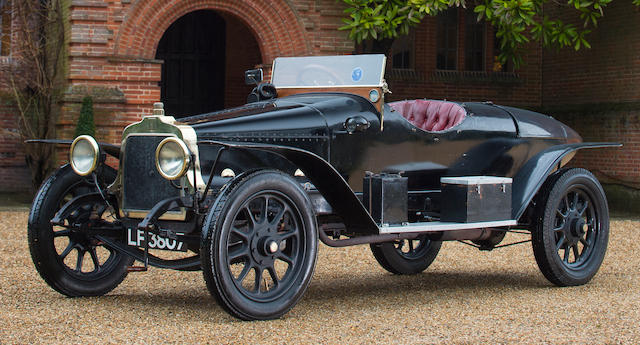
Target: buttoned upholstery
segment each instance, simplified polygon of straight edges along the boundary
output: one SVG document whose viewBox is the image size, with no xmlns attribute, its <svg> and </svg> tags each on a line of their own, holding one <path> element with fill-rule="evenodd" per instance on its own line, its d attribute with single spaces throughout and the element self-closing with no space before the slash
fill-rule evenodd
<svg viewBox="0 0 640 345">
<path fill-rule="evenodd" d="M 466 111 L 459 105 L 452 102 L 432 100 L 419 100 L 408 100 L 389 103 L 389 106 L 400 113 L 405 118 L 415 126 L 426 131 L 442 131 L 450 128 L 460 123 L 466 115 Z"/>
</svg>

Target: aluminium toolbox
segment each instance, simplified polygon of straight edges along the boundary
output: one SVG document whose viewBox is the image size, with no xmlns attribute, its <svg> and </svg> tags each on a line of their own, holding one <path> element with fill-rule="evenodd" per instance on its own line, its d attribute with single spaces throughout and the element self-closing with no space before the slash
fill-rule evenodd
<svg viewBox="0 0 640 345">
<path fill-rule="evenodd" d="M 398 174 L 373 174 L 368 171 L 363 180 L 363 204 L 377 224 L 400 224 L 408 221 L 408 177 L 402 177 Z"/>
<path fill-rule="evenodd" d="M 446 222 L 463 222 L 463 223 L 507 220 L 511 219 L 511 209 L 512 179 L 504 177 L 484 176 L 463 176 L 461 177 L 445 177 L 441 178 L 441 221 Z"/>
</svg>

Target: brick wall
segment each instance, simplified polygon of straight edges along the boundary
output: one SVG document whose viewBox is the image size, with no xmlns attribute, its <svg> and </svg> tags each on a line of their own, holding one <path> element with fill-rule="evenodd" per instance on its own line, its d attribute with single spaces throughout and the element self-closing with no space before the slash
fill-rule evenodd
<svg viewBox="0 0 640 345">
<path fill-rule="evenodd" d="M 388 66 L 387 78 L 392 94 L 387 96 L 387 100 L 396 100 L 408 98 L 421 98 L 448 99 L 462 101 L 479 101 L 490 100 L 496 103 L 520 106 L 533 107 L 541 105 L 540 91 L 541 85 L 541 50 L 536 44 L 530 44 L 524 57 L 525 63 L 516 73 L 498 72 L 492 72 L 494 57 L 493 29 L 488 24 L 485 28 L 485 71 L 464 71 L 465 63 L 464 59 L 465 33 L 464 12 L 460 9 L 458 19 L 458 47 L 457 70 L 440 71 L 436 69 L 436 36 L 437 32 L 436 19 L 428 16 L 415 30 L 414 53 L 414 68 L 410 70 L 393 70 Z"/>
<path fill-rule="evenodd" d="M 161 62 L 154 59 L 158 42 L 169 25 L 182 16 L 190 12 L 203 9 L 215 10 L 224 17 L 227 23 L 227 49 L 225 107 L 244 104 L 251 87 L 244 85 L 243 71 L 258 65 L 264 66 L 268 75 L 271 61 L 278 56 L 347 53 L 354 49 L 346 33 L 337 31 L 342 13 L 339 3 L 332 0 L 304 1 L 260 0 L 203 0 L 199 1 L 159 0 L 140 1 L 70 0 L 70 26 L 68 87 L 65 91 L 60 119 L 57 128 L 59 138 L 72 138 L 79 113 L 82 98 L 86 95 L 93 96 L 98 140 L 116 143 L 120 141 L 121 130 L 128 124 L 151 112 L 152 104 L 160 99 Z M 24 177 L 24 162 L 20 140 L 13 136 L 3 136 L 0 146 L 4 160 L 2 176 Z M 15 112 L 5 107 L 0 112 L 3 130 L 15 131 Z M 1 177 L 0 189 L 13 188 L 16 184 L 7 178 Z M 60 163 L 66 156 L 65 149 L 59 149 Z M 10 58 L 3 57 L 0 64 L 10 64 Z"/>
<path fill-rule="evenodd" d="M 224 1 L 212 0 L 189 2 L 174 0 L 135 1 L 71 0 L 71 34 L 69 52 L 69 87 L 65 96 L 58 128 L 59 138 L 72 138 L 79 112 L 81 99 L 87 94 L 93 96 L 98 140 L 116 143 L 120 141 L 121 132 L 125 125 L 138 120 L 144 115 L 150 114 L 153 103 L 160 100 L 161 61 L 155 60 L 155 49 L 164 32 L 173 21 L 190 12 L 203 9 L 215 10 L 225 18 L 227 29 L 225 107 L 243 105 L 252 87 L 244 85 L 243 72 L 258 65 L 265 67 L 268 76 L 271 61 L 277 56 L 345 53 L 353 51 L 353 44 L 347 37 L 347 33 L 337 31 L 343 10 L 333 0 L 287 2 L 279 0 L 245 1 L 229 0 Z"/>
<path fill-rule="evenodd" d="M 344 15 L 344 8 L 341 1 L 329 0 L 299 0 L 291 2 L 296 12 L 298 20 L 300 21 L 305 31 L 308 42 L 309 49 L 306 55 L 325 55 L 348 54 L 352 53 L 354 49 L 354 42 L 348 39 L 348 31 L 338 31 L 338 28 L 344 25 L 341 19 Z"/>
<path fill-rule="evenodd" d="M 543 106 L 547 112 L 577 130 L 583 137 L 585 141 L 607 141 L 624 143 L 624 147 L 620 149 L 592 150 L 581 151 L 571 163 L 576 166 L 582 166 L 594 171 L 603 182 L 624 185 L 637 191 L 640 187 L 640 10 L 630 2 L 622 1 L 614 1 L 606 8 L 597 28 L 588 37 L 593 48 L 576 52 L 570 49 L 564 50 L 545 50 L 543 58 Z M 581 25 L 573 11 L 565 12 L 553 6 L 547 6 L 546 11 L 551 15 L 559 14 L 565 22 L 572 22 Z"/>
<path fill-rule="evenodd" d="M 593 48 L 576 52 L 571 49 L 557 50 L 553 49 L 545 50 L 543 61 L 544 93 L 543 91 L 544 106 L 574 104 L 640 101 L 640 9 L 627 1 L 614 1 L 604 11 L 604 17 L 599 21 L 598 28 L 587 36 Z M 582 25 L 574 10 L 561 17 L 564 21 Z M 560 10 L 549 5 L 549 14 L 553 15 Z"/>
<path fill-rule="evenodd" d="M 226 55 L 225 76 L 225 108 L 233 107 L 245 104 L 247 96 L 251 91 L 253 87 L 245 85 L 244 80 L 244 72 L 249 69 L 255 68 L 262 63 L 259 45 L 250 29 L 236 17 L 225 14 L 224 18 L 226 22 L 226 47 L 225 51 Z"/>
<path fill-rule="evenodd" d="M 25 191 L 30 189 L 30 173 L 25 162 L 24 152 L 20 135 L 18 131 L 18 122 L 17 111 L 12 101 L 12 97 L 4 93 L 0 92 L 0 191 L 4 192 L 9 191 L 13 192 L 20 191 Z"/>
<path fill-rule="evenodd" d="M 71 5 L 71 25 L 69 87 L 63 108 L 63 115 L 59 124 L 60 136 L 65 138 L 74 133 L 72 129 L 78 116 L 79 102 L 84 95 L 77 93 L 88 90 L 111 93 L 121 93 L 121 98 L 114 100 L 109 97 L 95 101 L 98 112 L 102 113 L 98 139 L 117 143 L 124 124 L 138 120 L 143 114 L 150 114 L 152 103 L 160 100 L 160 79 L 161 61 L 154 60 L 157 44 L 170 24 L 183 15 L 196 10 L 207 9 L 218 11 L 225 19 L 227 26 L 227 58 L 226 69 L 225 106 L 234 106 L 244 104 L 251 87 L 244 85 L 243 71 L 261 64 L 268 69 L 275 56 L 347 53 L 353 51 L 353 44 L 347 37 L 347 33 L 337 31 L 342 13 L 342 8 L 332 0 L 287 2 L 279 0 L 243 1 L 231 1 L 205 0 L 197 2 L 187 2 L 175 0 L 134 1 L 72 0 Z"/>
<path fill-rule="evenodd" d="M 570 110 L 564 111 L 559 109 L 555 117 L 572 127 L 582 135 L 585 141 L 602 142 L 619 142 L 623 144 L 623 148 L 594 149 L 579 151 L 571 165 L 585 167 L 591 170 L 605 183 L 621 183 L 633 188 L 640 188 L 640 103 L 635 104 L 629 104 L 622 107 L 606 109 L 596 107 L 592 109 L 584 108 L 580 110 Z"/>
<path fill-rule="evenodd" d="M 20 55 L 15 49 L 19 31 L 17 21 L 13 20 L 12 9 L 4 6 L 0 11 L 2 18 L 1 36 L 2 46 L 0 53 L 0 192 L 21 192 L 30 190 L 30 184 L 31 176 L 26 164 L 23 144 L 18 129 L 19 121 L 18 112 L 13 100 L 13 95 L 9 76 L 15 77 L 16 83 L 20 82 L 21 76 L 25 75 L 24 70 L 16 63 Z"/>
</svg>

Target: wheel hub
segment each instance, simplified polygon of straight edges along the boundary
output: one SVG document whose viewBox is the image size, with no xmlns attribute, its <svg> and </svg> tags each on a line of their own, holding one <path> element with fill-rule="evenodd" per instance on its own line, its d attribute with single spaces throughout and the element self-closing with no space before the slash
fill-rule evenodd
<svg viewBox="0 0 640 345">
<path fill-rule="evenodd" d="M 580 237 L 585 234 L 588 228 L 588 226 L 584 220 L 583 219 L 579 219 L 572 222 L 574 223 L 571 230 L 574 235 Z"/>
<path fill-rule="evenodd" d="M 276 233 L 275 229 L 271 229 L 269 226 L 264 226 L 257 230 L 252 237 L 250 242 L 252 259 L 261 266 L 271 265 L 275 260 L 275 255 L 278 251 L 280 246 L 274 236 Z"/>
<path fill-rule="evenodd" d="M 573 245 L 578 243 L 588 230 L 589 226 L 581 216 L 576 212 L 572 212 L 567 218 L 563 231 L 567 241 L 568 241 L 569 245 Z"/>
<path fill-rule="evenodd" d="M 275 241 L 271 240 L 270 240 L 266 242 L 266 252 L 271 255 L 277 252 L 279 247 L 279 246 Z"/>
<path fill-rule="evenodd" d="M 71 242 L 75 243 L 75 244 L 78 248 L 82 250 L 86 250 L 90 247 L 92 246 L 91 240 L 84 234 L 76 230 L 72 230 L 69 234 L 69 238 Z"/>
</svg>

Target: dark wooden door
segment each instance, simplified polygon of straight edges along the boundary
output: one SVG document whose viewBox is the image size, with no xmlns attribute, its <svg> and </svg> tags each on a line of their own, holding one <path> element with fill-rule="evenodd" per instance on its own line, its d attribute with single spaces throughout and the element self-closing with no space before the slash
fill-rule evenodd
<svg viewBox="0 0 640 345">
<path fill-rule="evenodd" d="M 222 109 L 224 105 L 225 61 L 225 22 L 223 18 L 212 11 L 203 10 L 190 13 L 180 18 L 169 27 L 159 43 L 156 58 L 165 61 L 162 67 L 161 98 L 165 105 L 166 114 L 177 118 Z"/>
</svg>

